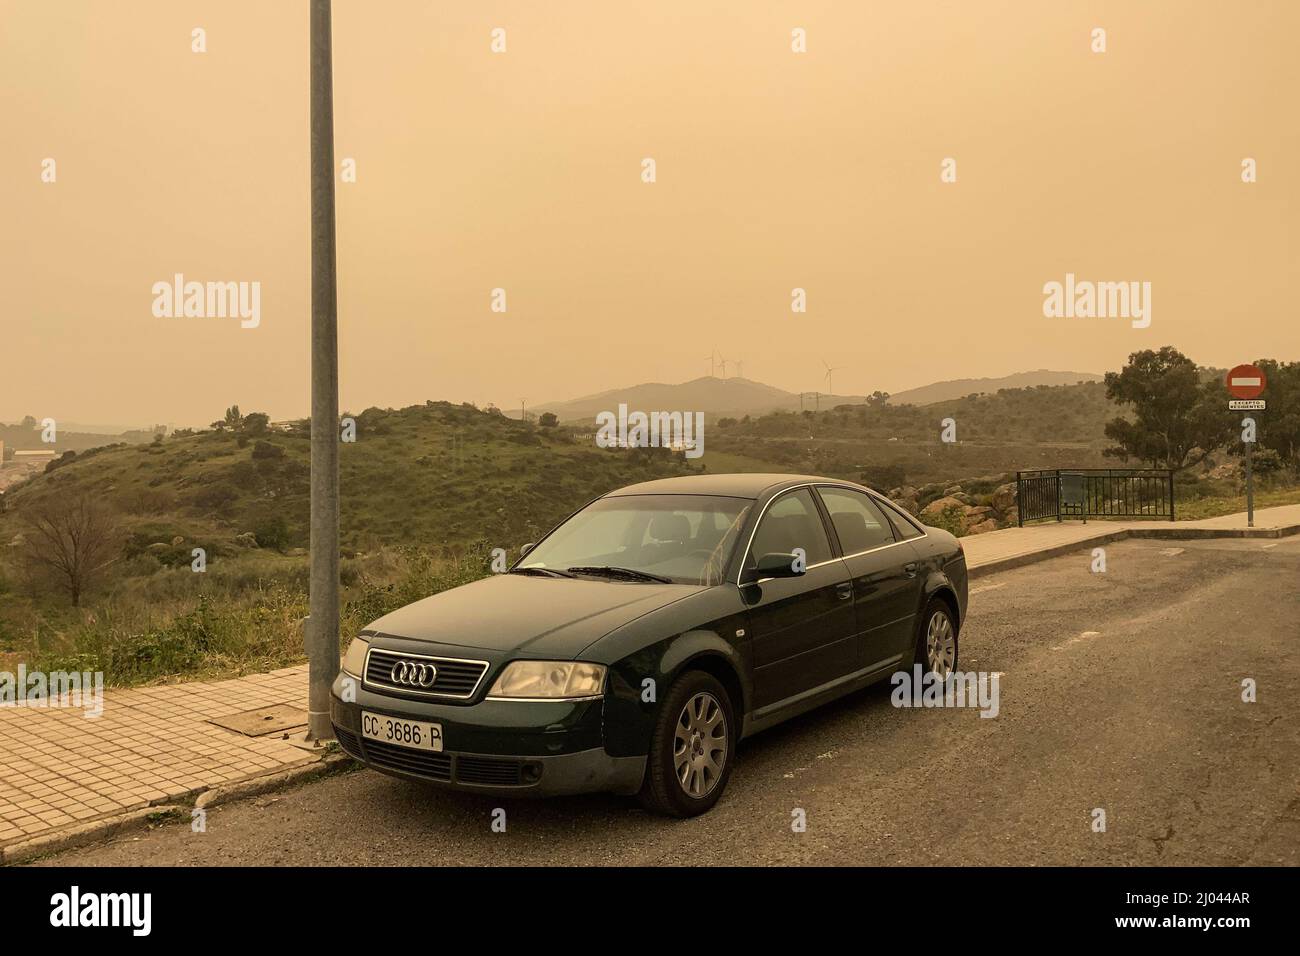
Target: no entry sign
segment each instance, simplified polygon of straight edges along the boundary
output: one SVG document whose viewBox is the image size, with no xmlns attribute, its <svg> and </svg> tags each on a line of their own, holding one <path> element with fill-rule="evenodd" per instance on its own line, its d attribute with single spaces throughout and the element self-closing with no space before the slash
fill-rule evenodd
<svg viewBox="0 0 1300 956">
<path fill-rule="evenodd" d="M 1229 392 L 1234 398 L 1246 400 L 1257 398 L 1264 390 L 1266 382 L 1263 370 L 1256 366 L 1249 364 L 1244 364 L 1233 368 L 1228 374 L 1226 380 L 1226 386 Z"/>
</svg>

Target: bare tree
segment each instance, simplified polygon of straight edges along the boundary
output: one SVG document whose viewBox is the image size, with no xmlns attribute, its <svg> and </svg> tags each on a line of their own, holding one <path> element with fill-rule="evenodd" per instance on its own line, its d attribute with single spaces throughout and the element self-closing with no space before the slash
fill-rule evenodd
<svg viewBox="0 0 1300 956">
<path fill-rule="evenodd" d="M 86 495 L 57 495 L 35 507 L 24 516 L 26 553 L 28 564 L 48 572 L 68 594 L 74 606 L 79 606 L 82 595 L 104 569 L 120 555 L 121 530 L 114 513 L 101 503 Z"/>
</svg>

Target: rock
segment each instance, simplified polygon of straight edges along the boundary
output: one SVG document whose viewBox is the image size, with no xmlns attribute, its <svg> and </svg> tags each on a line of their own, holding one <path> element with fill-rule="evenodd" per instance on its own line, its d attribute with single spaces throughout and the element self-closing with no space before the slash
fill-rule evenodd
<svg viewBox="0 0 1300 956">
<path fill-rule="evenodd" d="M 962 491 L 960 484 L 953 484 L 944 489 L 943 494 L 946 496 L 955 496 Z"/>
<path fill-rule="evenodd" d="M 170 552 L 173 546 L 165 542 L 156 542 L 147 546 L 146 551 L 152 554 L 162 554 Z"/>
<path fill-rule="evenodd" d="M 179 546 L 183 544 L 184 540 L 183 536 L 177 535 L 172 538 L 171 543 L 172 546 Z"/>
<path fill-rule="evenodd" d="M 978 534 L 990 531 L 996 530 L 998 526 L 996 521 L 992 519 L 988 519 L 969 526 L 967 530 L 967 534 Z"/>
<path fill-rule="evenodd" d="M 1016 505 L 1017 497 L 1017 485 L 1013 482 L 999 486 L 993 493 L 991 497 L 992 507 L 999 512 L 1004 512 Z"/>
<path fill-rule="evenodd" d="M 988 506 L 977 506 L 967 505 L 964 512 L 965 515 L 968 520 L 982 520 L 993 515 L 994 509 Z"/>
<path fill-rule="evenodd" d="M 950 496 L 967 506 L 972 506 L 974 503 L 974 499 L 969 495 L 963 492 L 959 491 Z"/>
<path fill-rule="evenodd" d="M 956 507 L 960 512 L 964 513 L 965 504 L 953 496 L 945 496 L 930 502 L 921 512 L 922 515 L 938 515 L 942 513 L 950 507 Z"/>
<path fill-rule="evenodd" d="M 914 499 L 920 496 L 919 495 L 918 489 L 912 486 L 904 485 L 901 489 L 901 494 L 903 498 L 910 498 Z"/>
</svg>

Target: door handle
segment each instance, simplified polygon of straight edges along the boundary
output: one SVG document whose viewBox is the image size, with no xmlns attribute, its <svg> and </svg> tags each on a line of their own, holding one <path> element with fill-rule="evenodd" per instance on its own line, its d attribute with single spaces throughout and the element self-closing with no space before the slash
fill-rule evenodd
<svg viewBox="0 0 1300 956">
<path fill-rule="evenodd" d="M 916 576 L 917 570 L 917 564 L 915 562 L 904 565 L 903 569 L 909 578 Z"/>
<path fill-rule="evenodd" d="M 837 591 L 839 598 L 843 600 L 852 598 L 853 592 L 853 586 L 851 582 L 844 582 L 837 585 Z"/>
</svg>

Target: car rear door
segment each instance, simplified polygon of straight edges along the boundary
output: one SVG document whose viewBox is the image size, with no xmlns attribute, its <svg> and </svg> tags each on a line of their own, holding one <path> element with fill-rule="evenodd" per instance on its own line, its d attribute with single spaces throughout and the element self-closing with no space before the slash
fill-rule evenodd
<svg viewBox="0 0 1300 956">
<path fill-rule="evenodd" d="M 756 711 L 842 677 L 857 668 L 854 641 L 856 626 L 852 600 L 853 588 L 846 565 L 833 554 L 826 526 L 810 489 L 805 487 L 782 493 L 770 503 L 760 519 L 741 572 L 748 576 L 756 560 L 766 553 L 789 553 L 800 547 L 806 554 L 806 571 L 802 576 L 753 581 L 743 577 L 742 594 L 748 606 L 747 623 L 754 669 L 754 706 Z"/>
<path fill-rule="evenodd" d="M 918 559 L 911 545 L 898 539 L 890 521 L 866 493 L 846 487 L 822 485 L 816 489 L 825 507 L 853 584 L 858 667 L 879 668 L 904 661 L 911 652 L 917 611 L 922 583 L 918 570 Z"/>
</svg>

